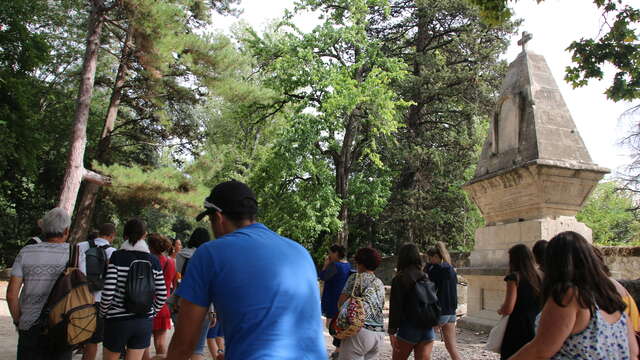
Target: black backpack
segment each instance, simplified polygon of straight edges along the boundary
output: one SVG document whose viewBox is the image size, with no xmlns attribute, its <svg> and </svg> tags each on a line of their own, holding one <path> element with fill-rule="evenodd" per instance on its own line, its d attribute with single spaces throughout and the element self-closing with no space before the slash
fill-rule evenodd
<svg viewBox="0 0 640 360">
<path fill-rule="evenodd" d="M 125 308 L 128 312 L 140 315 L 148 315 L 153 304 L 155 293 L 155 282 L 152 265 L 149 260 L 134 260 L 130 265 L 125 288 Z"/>
<path fill-rule="evenodd" d="M 437 325 L 441 310 L 439 305 L 434 283 L 425 276 L 417 280 L 413 288 L 408 292 L 405 305 L 405 317 L 419 328 L 430 328 Z"/>
<path fill-rule="evenodd" d="M 91 291 L 95 292 L 103 289 L 104 285 L 108 261 L 106 250 L 110 245 L 97 246 L 94 239 L 88 241 L 90 248 L 85 252 L 86 266 L 86 277 Z"/>
</svg>

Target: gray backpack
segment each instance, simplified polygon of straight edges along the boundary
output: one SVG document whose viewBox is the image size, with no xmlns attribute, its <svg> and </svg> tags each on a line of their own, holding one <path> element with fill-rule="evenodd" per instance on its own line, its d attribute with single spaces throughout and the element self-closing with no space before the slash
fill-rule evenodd
<svg viewBox="0 0 640 360">
<path fill-rule="evenodd" d="M 86 266 L 86 276 L 90 290 L 94 292 L 103 290 L 108 262 L 106 250 L 110 245 L 97 246 L 94 239 L 87 241 L 89 242 L 90 248 L 85 252 Z"/>
</svg>

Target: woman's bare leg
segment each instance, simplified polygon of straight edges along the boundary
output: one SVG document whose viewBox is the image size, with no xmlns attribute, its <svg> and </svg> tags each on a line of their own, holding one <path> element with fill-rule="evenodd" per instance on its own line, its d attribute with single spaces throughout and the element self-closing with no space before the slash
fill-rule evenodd
<svg viewBox="0 0 640 360">
<path fill-rule="evenodd" d="M 452 360 L 461 360 L 461 357 L 457 349 L 456 328 L 456 323 L 447 323 L 442 326 L 442 331 L 443 339 L 446 348 Z"/>
<path fill-rule="evenodd" d="M 166 340 L 167 330 L 157 330 L 153 332 L 154 344 L 156 355 L 166 355 L 167 353 L 167 342 Z"/>
<path fill-rule="evenodd" d="M 397 339 L 397 346 L 393 349 L 392 360 L 406 360 L 414 349 L 414 344 L 409 343 L 404 341 L 400 339 Z"/>
<path fill-rule="evenodd" d="M 145 349 L 127 349 L 126 356 L 126 360 L 141 360 L 144 354 Z"/>
<path fill-rule="evenodd" d="M 415 345 L 414 350 L 414 356 L 415 360 L 430 360 L 434 342 L 433 340 L 429 341 L 424 341 Z"/>
<path fill-rule="evenodd" d="M 106 347 L 103 346 L 103 360 L 118 360 L 120 356 L 120 353 L 118 352 L 113 352 L 109 351 Z"/>
</svg>

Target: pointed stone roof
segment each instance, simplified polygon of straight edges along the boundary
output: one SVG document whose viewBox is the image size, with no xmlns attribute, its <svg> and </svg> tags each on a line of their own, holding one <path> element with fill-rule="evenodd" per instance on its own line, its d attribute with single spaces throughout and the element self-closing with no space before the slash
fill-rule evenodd
<svg viewBox="0 0 640 360">
<path fill-rule="evenodd" d="M 608 169 L 597 166 L 592 160 L 580 135 L 557 85 L 543 56 L 535 54 L 525 48 L 523 43 L 523 51 L 510 65 L 506 76 L 502 84 L 501 93 L 479 161 L 474 179 L 469 184 L 527 165 L 537 164 L 577 170 L 589 170 L 601 173 L 609 173 Z"/>
</svg>

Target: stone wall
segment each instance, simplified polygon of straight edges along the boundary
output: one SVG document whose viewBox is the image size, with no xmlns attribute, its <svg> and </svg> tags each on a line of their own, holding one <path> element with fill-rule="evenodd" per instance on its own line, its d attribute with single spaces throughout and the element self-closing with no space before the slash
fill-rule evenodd
<svg viewBox="0 0 640 360">
<path fill-rule="evenodd" d="M 385 285 L 391 285 L 391 282 L 396 272 L 397 256 L 391 256 L 383 258 L 381 264 L 376 271 L 376 276 L 382 280 Z M 469 266 L 469 252 L 453 252 L 449 255 L 451 255 L 453 264 L 456 268 Z M 425 264 L 427 263 L 426 255 L 423 260 Z"/>
<path fill-rule="evenodd" d="M 617 279 L 632 280 L 640 279 L 640 247 L 624 247 L 602 246 L 597 247 L 602 251 L 605 257 L 605 260 L 611 272 L 613 277 Z"/>
<path fill-rule="evenodd" d="M 614 278 L 618 279 L 631 280 L 640 279 L 640 247 L 625 247 L 603 246 L 598 246 L 605 256 L 605 260 L 611 271 Z M 396 256 L 383 258 L 381 265 L 376 271 L 376 275 L 387 285 L 391 285 L 391 281 L 395 274 L 395 268 L 397 261 Z M 453 263 L 456 268 L 469 267 L 469 252 L 457 252 L 451 254 Z"/>
</svg>

